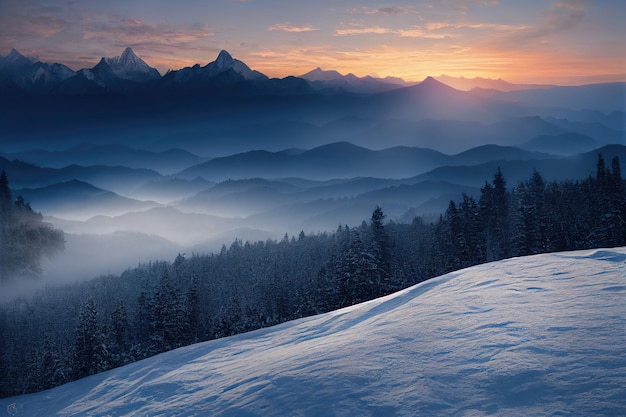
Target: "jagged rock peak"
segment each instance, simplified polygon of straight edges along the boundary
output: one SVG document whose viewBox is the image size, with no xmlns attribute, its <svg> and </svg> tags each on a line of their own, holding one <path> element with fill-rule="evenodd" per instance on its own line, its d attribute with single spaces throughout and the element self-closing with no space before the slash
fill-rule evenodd
<svg viewBox="0 0 626 417">
<path fill-rule="evenodd" d="M 233 65 L 234 60 L 230 53 L 225 50 L 221 50 L 215 62 L 216 67 L 222 69 L 220 68 L 225 68 L 229 67 Z"/>
<path fill-rule="evenodd" d="M 3 60 L 7 63 L 22 64 L 36 62 L 36 60 L 31 58 L 27 58 L 14 48 L 12 48 L 10 52 Z"/>
<path fill-rule="evenodd" d="M 127 66 L 133 64 L 135 65 L 139 63 L 139 61 L 143 62 L 134 52 L 131 47 L 127 47 L 123 52 L 118 61 L 121 66 Z"/>
<path fill-rule="evenodd" d="M 21 53 L 14 48 L 12 48 L 10 52 L 7 56 L 6 58 L 13 57 L 24 57 Z"/>
<path fill-rule="evenodd" d="M 119 77 L 136 81 L 145 81 L 151 79 L 156 79 L 160 78 L 160 75 L 156 69 L 151 67 L 137 55 L 134 52 L 131 47 L 127 47 L 120 56 L 105 59 L 115 74 Z"/>
</svg>

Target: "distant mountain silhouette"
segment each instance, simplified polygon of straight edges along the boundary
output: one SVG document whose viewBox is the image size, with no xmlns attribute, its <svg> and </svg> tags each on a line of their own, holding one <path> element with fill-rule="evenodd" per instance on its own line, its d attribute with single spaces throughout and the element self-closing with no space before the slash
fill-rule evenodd
<svg viewBox="0 0 626 417">
<path fill-rule="evenodd" d="M 467 93 L 453 88 L 429 76 L 416 85 L 387 92 L 371 98 L 372 114 L 380 114 L 382 110 L 389 117 L 413 120 L 428 119 L 493 122 L 498 119 L 494 117 L 493 110 L 489 107 L 492 103 L 479 100 Z"/>
<path fill-rule="evenodd" d="M 502 91 L 504 92 L 531 89 L 545 89 L 555 87 L 554 85 L 536 84 L 517 84 L 511 83 L 502 79 L 495 79 L 479 77 L 470 78 L 462 77 L 454 77 L 443 74 L 442 75 L 435 77 L 438 81 L 457 89 L 467 91 L 477 88 Z"/>
<path fill-rule="evenodd" d="M 483 185 L 486 179 L 492 178 L 498 167 L 500 167 L 505 178 L 510 186 L 529 179 L 535 169 L 541 174 L 545 181 L 580 180 L 596 174 L 598 154 L 602 154 L 608 165 L 614 156 L 619 157 L 622 170 L 626 169 L 626 145 L 607 145 L 592 151 L 575 155 L 535 160 L 491 161 L 481 164 L 470 166 L 443 166 L 411 179 L 416 182 L 429 181 L 445 181 L 457 184 L 477 187 Z"/>
<path fill-rule="evenodd" d="M 484 163 L 485 161 L 496 160 L 502 161 L 517 160 L 548 159 L 551 155 L 547 152 L 530 150 L 526 150 L 511 146 L 503 146 L 490 144 L 476 147 L 460 153 L 451 158 L 456 165 L 474 165 Z"/>
<path fill-rule="evenodd" d="M 176 175 L 189 179 L 200 177 L 213 181 L 222 181 L 228 179 L 240 179 L 256 177 L 271 178 L 283 178 L 296 177 L 320 180 L 336 178 L 371 177 L 400 179 L 407 178 L 443 165 L 477 164 L 492 160 L 529 159 L 544 158 L 550 155 L 534 153 L 511 147 L 503 147 L 495 145 L 483 146 L 452 157 L 430 149 L 405 147 L 393 147 L 375 151 L 360 147 L 347 142 L 337 142 L 294 154 L 280 152 L 252 151 L 221 158 L 216 158 L 184 170 Z"/>
<path fill-rule="evenodd" d="M 189 198 L 199 193 L 199 192 L 215 185 L 215 183 L 207 181 L 201 178 L 197 178 L 193 180 L 185 180 L 177 178 L 168 177 L 168 178 L 148 182 L 140 186 L 133 191 L 133 197 L 144 200 L 153 200 L 165 204 L 178 200 Z"/>
<path fill-rule="evenodd" d="M 145 169 L 133 169 L 119 166 L 115 167 L 99 165 L 86 167 L 75 165 L 70 165 L 60 169 L 43 167 L 17 160 L 11 161 L 0 156 L 0 168 L 6 171 L 13 188 L 40 188 L 59 183 L 76 180 L 91 184 L 96 187 L 122 194 L 128 194 L 147 182 L 162 179 L 161 175 L 154 171 Z"/>
<path fill-rule="evenodd" d="M 323 70 L 317 66 L 317 68 L 298 77 L 309 81 L 313 87 L 317 90 L 329 92 L 343 92 L 368 94 L 384 92 L 411 85 L 400 78 L 389 77 L 382 79 L 369 76 L 363 77 L 358 77 L 351 73 L 344 75 L 334 70 Z"/>
<path fill-rule="evenodd" d="M 120 196 L 114 193 L 77 180 L 71 180 L 66 182 L 59 183 L 40 188 L 28 188 L 15 190 L 15 194 L 23 196 L 25 200 L 29 202 L 38 210 L 49 216 L 63 216 L 64 218 L 87 219 L 104 212 L 114 215 L 119 215 L 131 211 L 143 210 L 157 206 L 154 202 L 140 201 Z"/>
<path fill-rule="evenodd" d="M 516 102 L 528 106 L 550 107 L 577 110 L 599 110 L 603 112 L 624 112 L 624 98 L 626 94 L 626 82 L 615 82 L 611 83 L 592 84 L 577 86 L 556 86 L 552 88 L 533 89 L 505 92 L 483 90 L 482 92 L 472 92 L 478 95 L 505 102 Z"/>
<path fill-rule="evenodd" d="M 558 135 L 546 135 L 538 136 L 526 142 L 519 145 L 520 148 L 525 149 L 529 151 L 551 153 L 557 155 L 572 155 L 590 151 L 599 147 L 598 143 L 588 136 L 577 133 L 565 133 Z"/>
<path fill-rule="evenodd" d="M 225 218 L 203 214 L 184 213 L 172 207 L 157 207 L 143 211 L 131 212 L 115 216 L 99 216 L 93 217 L 83 222 L 70 222 L 58 219 L 51 220 L 54 225 L 69 233 L 108 234 L 122 231 L 140 233 L 147 235 L 157 235 L 179 244 L 191 245 L 206 241 L 212 234 L 225 232 L 239 226 L 237 221 Z"/>
<path fill-rule="evenodd" d="M 84 143 L 63 151 L 34 150 L 12 153 L 5 153 L 4 156 L 13 159 L 17 159 L 52 168 L 61 168 L 74 164 L 83 166 L 94 165 L 109 165 L 113 164 L 130 168 L 141 168 L 152 169 L 163 174 L 173 173 L 203 161 L 204 159 L 189 152 L 173 148 L 158 153 L 142 150 L 119 144 L 107 145 L 96 145 Z"/>
<path fill-rule="evenodd" d="M 373 151 L 345 142 L 340 142 L 318 147 L 295 155 L 282 152 L 252 151 L 221 158 L 216 158 L 185 170 L 177 175 L 190 179 L 199 176 L 211 181 L 221 181 L 227 179 L 239 179 L 256 177 L 271 178 L 300 177 L 314 179 L 348 178 L 358 176 L 373 176 L 399 178 L 410 176 L 417 171 L 435 166 L 446 157 L 438 152 L 425 149 L 396 149 L 392 148 L 381 151 Z"/>
</svg>

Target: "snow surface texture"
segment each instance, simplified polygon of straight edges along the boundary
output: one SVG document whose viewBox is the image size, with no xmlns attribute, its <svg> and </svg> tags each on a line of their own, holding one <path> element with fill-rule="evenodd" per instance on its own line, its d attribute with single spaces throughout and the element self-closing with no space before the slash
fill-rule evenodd
<svg viewBox="0 0 626 417">
<path fill-rule="evenodd" d="M 333 312 L 233 337 L 189 346 L 44 392 L 0 401 L 0 416 L 185 416 L 427 416 L 440 415 L 571 416 L 626 415 L 626 248 L 540 255 L 480 265 L 443 276 L 383 298 Z"/>
</svg>

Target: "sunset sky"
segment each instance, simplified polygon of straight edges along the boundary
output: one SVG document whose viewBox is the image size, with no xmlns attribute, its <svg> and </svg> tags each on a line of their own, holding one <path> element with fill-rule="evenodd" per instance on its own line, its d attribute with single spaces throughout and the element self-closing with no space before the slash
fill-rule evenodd
<svg viewBox="0 0 626 417">
<path fill-rule="evenodd" d="M 213 61 L 222 48 L 251 67 L 273 77 L 302 74 L 317 67 L 359 75 L 398 76 L 408 80 L 420 80 L 430 75 L 502 78 L 512 82 L 573 84 L 626 80 L 626 0 L 419 0 L 399 2 L 342 0 L 338 1 L 276 0 L 0 0 L 0 55 L 7 55 L 13 46 L 27 56 L 37 56 L 44 62 L 62 62 L 76 70 L 94 66 L 101 56 L 117 56 L 129 45 L 142 58 L 161 72 Z"/>
</svg>

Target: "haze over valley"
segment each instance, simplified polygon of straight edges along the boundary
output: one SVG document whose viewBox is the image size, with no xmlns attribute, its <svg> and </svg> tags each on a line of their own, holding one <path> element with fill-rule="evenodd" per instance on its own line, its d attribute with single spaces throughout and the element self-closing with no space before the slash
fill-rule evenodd
<svg viewBox="0 0 626 417">
<path fill-rule="evenodd" d="M 318 68 L 299 77 L 269 78 L 222 50 L 213 62 L 160 74 L 127 47 L 119 57 L 104 58 L 94 67 L 77 71 L 25 57 L 15 50 L 0 60 L 2 98 L 0 166 L 6 171 L 14 194 L 21 195 L 55 227 L 66 232 L 67 250 L 44 268 L 45 282 L 88 278 L 101 273 L 118 272 L 142 260 L 173 258 L 177 253 L 215 251 L 237 239 L 250 241 L 335 230 L 340 224 L 359 225 L 378 204 L 393 222 L 410 222 L 415 215 L 434 220 L 461 194 L 477 197 L 481 187 L 499 167 L 512 187 L 538 170 L 546 180 L 581 180 L 595 173 L 598 154 L 625 162 L 625 82 L 564 87 L 507 85 L 501 91 L 485 88 L 485 79 L 462 79 L 429 77 L 416 84 L 393 78 L 358 77 Z M 104 254 L 90 259 L 85 267 L 67 261 L 87 252 Z M 441 81 L 456 85 L 463 81 L 464 90 L 453 88 Z M 107 249 L 86 250 L 96 244 Z"/>
</svg>

